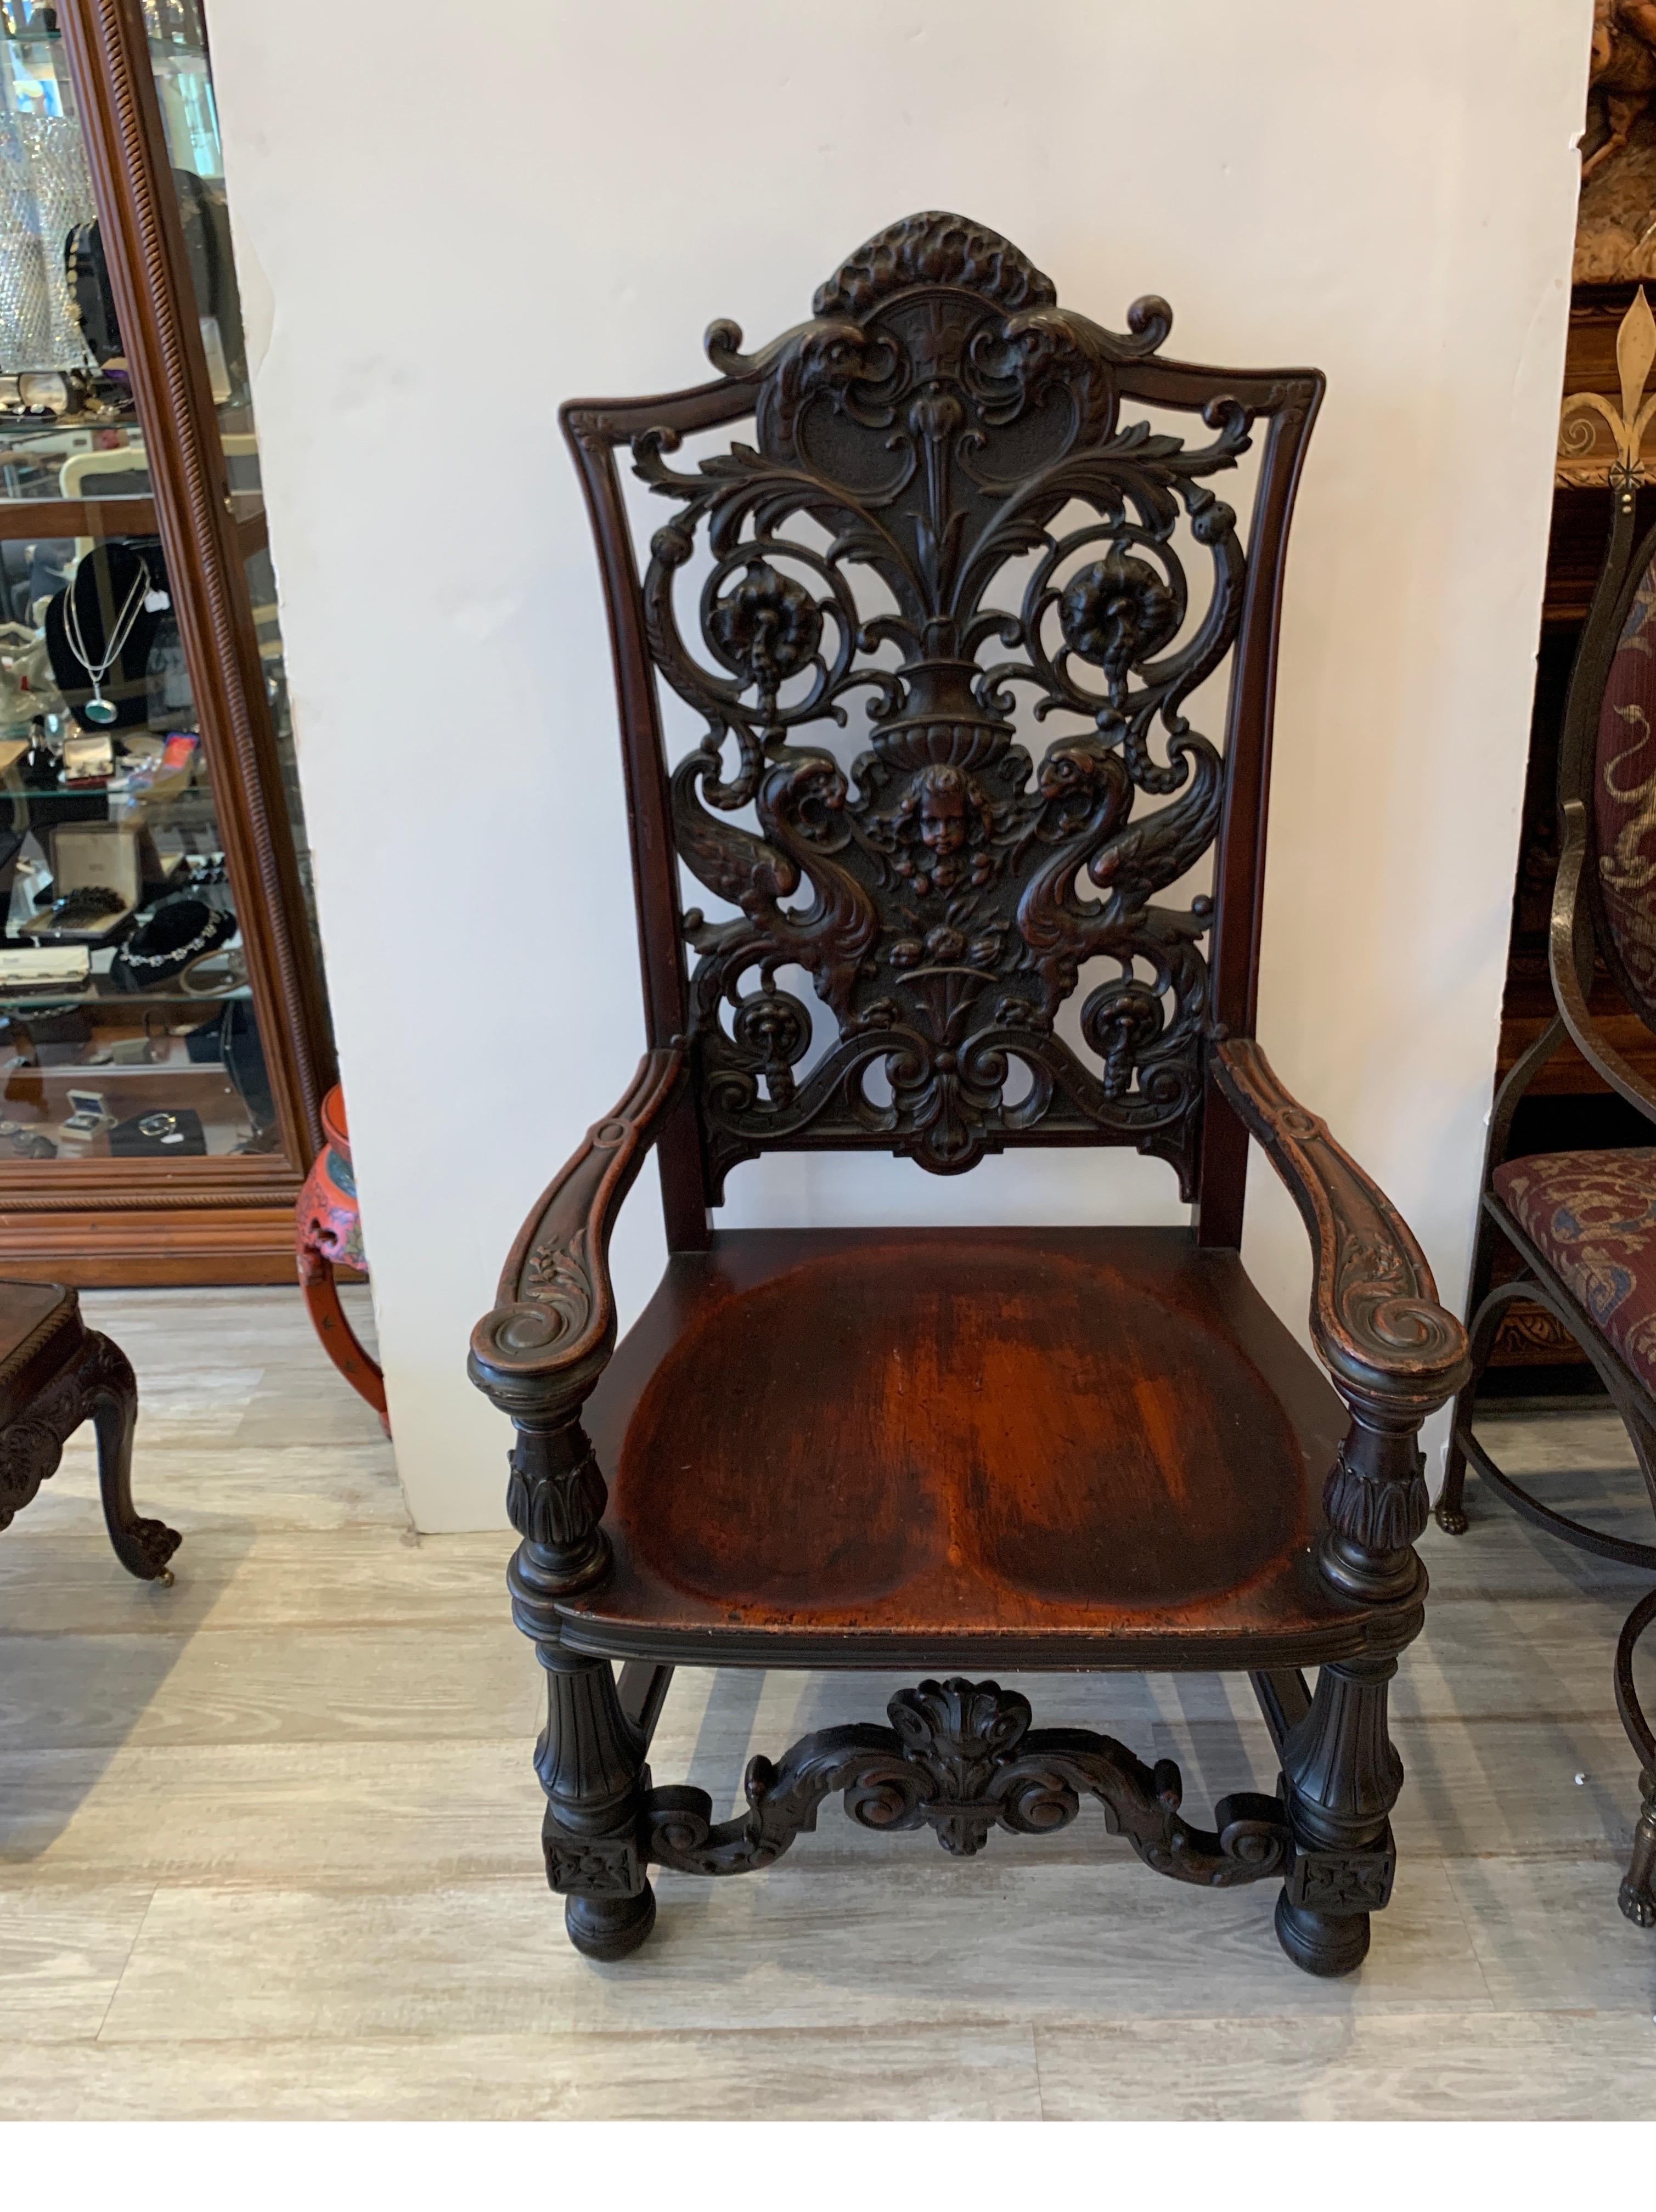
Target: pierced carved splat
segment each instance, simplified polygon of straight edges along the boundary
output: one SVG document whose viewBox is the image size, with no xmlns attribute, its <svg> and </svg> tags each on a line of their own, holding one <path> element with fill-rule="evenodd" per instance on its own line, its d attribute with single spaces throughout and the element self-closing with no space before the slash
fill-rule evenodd
<svg viewBox="0 0 1656 2212">
<path fill-rule="evenodd" d="M 813 319 L 752 357 L 728 323 L 708 334 L 714 366 L 754 388 L 755 441 L 675 468 L 676 431 L 648 428 L 631 439 L 635 471 L 675 510 L 654 533 L 642 592 L 646 634 L 657 668 L 703 720 L 704 734 L 671 778 L 679 856 L 734 919 L 686 915 L 693 1073 L 715 1180 L 739 1158 L 781 1145 L 882 1146 L 953 1173 L 1026 1132 L 1138 1144 L 1193 1175 L 1210 903 L 1157 904 L 1214 843 L 1225 786 L 1221 756 L 1182 709 L 1236 637 L 1245 568 L 1233 513 L 1209 484 L 1248 447 L 1251 415 L 1235 398 L 1206 405 L 1207 442 L 1192 447 L 1122 416 L 1117 371 L 1155 352 L 1172 321 L 1165 302 L 1141 299 L 1120 336 L 1058 307 L 1051 283 L 1004 240 L 955 216 L 931 213 L 898 223 L 862 248 L 816 295 Z M 827 1049 L 807 1068 L 813 1013 L 777 977 L 800 968 L 830 1017 Z M 1080 1006 L 1078 1050 L 1056 1024 L 1093 962 L 1106 963 Z M 847 771 L 826 739 L 855 716 L 871 741 Z M 1017 738 L 1020 703 L 1052 732 L 1038 760 Z"/>
</svg>

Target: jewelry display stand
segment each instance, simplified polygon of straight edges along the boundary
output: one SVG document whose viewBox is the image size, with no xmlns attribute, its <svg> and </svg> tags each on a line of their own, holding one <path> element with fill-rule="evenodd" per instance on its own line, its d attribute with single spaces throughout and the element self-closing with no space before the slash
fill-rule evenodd
<svg viewBox="0 0 1656 2212">
<path fill-rule="evenodd" d="M 291 1280 L 294 1206 L 325 1136 L 318 1108 L 334 1077 L 223 185 L 208 43 L 198 0 L 0 0 L 0 1225 L 8 1273 L 82 1285 Z"/>
</svg>

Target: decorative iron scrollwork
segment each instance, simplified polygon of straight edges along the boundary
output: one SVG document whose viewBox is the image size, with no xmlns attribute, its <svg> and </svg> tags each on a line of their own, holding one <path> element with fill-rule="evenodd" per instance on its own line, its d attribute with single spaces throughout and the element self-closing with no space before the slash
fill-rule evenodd
<svg viewBox="0 0 1656 2212">
<path fill-rule="evenodd" d="M 1032 1128 L 1130 1142 L 1172 1159 L 1190 1187 L 1208 999 L 1209 902 L 1156 905 L 1213 844 L 1224 790 L 1221 758 L 1182 710 L 1236 636 L 1245 568 L 1233 514 L 1207 483 L 1248 447 L 1250 416 L 1235 400 L 1213 401 L 1202 447 L 1119 418 L 1118 370 L 1160 345 L 1172 319 L 1163 301 L 1139 301 L 1118 335 L 1058 307 L 1051 283 L 1003 240 L 960 217 L 933 213 L 896 225 L 859 251 L 817 295 L 814 319 L 752 358 L 728 322 L 708 334 L 715 366 L 755 384 L 755 436 L 682 471 L 669 463 L 677 435 L 659 428 L 633 439 L 635 471 L 677 510 L 654 534 L 642 592 L 651 652 L 705 732 L 672 776 L 680 858 L 734 919 L 690 915 L 693 1064 L 714 1171 L 777 1145 L 884 1146 L 952 1173 Z M 808 1069 L 812 1021 L 777 976 L 799 967 L 831 1018 L 825 1051 Z M 847 769 L 818 734 L 857 714 L 870 744 Z M 1016 739 L 1019 696 L 1056 732 L 1038 764 Z M 1081 1010 L 1079 1047 L 1056 1024 L 1089 963 L 1110 963 Z M 702 562 L 692 650 L 678 611 L 687 571 Z M 1196 592 L 1177 545 L 1181 524 L 1211 573 Z"/>
<path fill-rule="evenodd" d="M 957 1677 L 899 1692 L 888 1705 L 889 1727 L 855 1725 L 823 1729 L 795 1745 L 777 1764 L 755 1757 L 746 1774 L 746 1814 L 715 1826 L 706 1793 L 688 1786 L 650 1790 L 642 1813 L 646 1858 L 685 1871 L 714 1875 L 754 1870 L 773 1863 L 801 1832 L 813 1830 L 820 1802 L 837 1792 L 849 1815 L 864 1827 L 893 1832 L 932 1826 L 944 1848 L 960 1856 L 976 1854 L 995 1826 L 1022 1834 L 1049 1833 L 1070 1825 L 1088 1796 L 1102 1804 L 1109 1832 L 1124 1836 L 1146 1864 L 1176 1879 L 1215 1887 L 1249 1882 L 1284 1870 L 1291 1841 L 1287 1814 L 1278 1799 L 1242 1792 L 1220 1802 L 1215 1832 L 1189 1824 L 1179 1813 L 1183 1785 L 1177 1765 L 1165 1759 L 1148 1768 L 1118 1741 L 1083 1729 L 1031 1729 L 1031 1707 L 1020 1693 Z"/>
</svg>

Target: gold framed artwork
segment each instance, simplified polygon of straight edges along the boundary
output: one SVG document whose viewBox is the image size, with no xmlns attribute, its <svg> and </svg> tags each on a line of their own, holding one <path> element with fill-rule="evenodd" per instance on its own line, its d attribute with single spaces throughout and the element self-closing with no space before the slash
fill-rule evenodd
<svg viewBox="0 0 1656 2212">
<path fill-rule="evenodd" d="M 1595 0 L 1586 119 L 1582 144 L 1582 185 L 1574 269 L 1575 284 L 1601 284 L 1656 279 L 1656 0 Z"/>
</svg>

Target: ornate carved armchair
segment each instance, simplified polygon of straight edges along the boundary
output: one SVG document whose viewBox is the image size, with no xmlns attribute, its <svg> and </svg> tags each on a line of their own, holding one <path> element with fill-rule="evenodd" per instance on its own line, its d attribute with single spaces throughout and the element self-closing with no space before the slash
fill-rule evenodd
<svg viewBox="0 0 1656 2212">
<path fill-rule="evenodd" d="M 949 1850 L 1063 1826 L 1089 1797 L 1154 1870 L 1206 1887 L 1272 1879 L 1283 1947 L 1313 1973 L 1354 1969 L 1393 1881 L 1390 1816 L 1403 1777 L 1385 1724 L 1388 1680 L 1421 1622 L 1426 1579 L 1412 1547 L 1428 1512 L 1416 1431 L 1462 1377 L 1464 1343 L 1407 1227 L 1320 1123 L 1283 1091 L 1252 1036 L 1275 637 L 1290 508 L 1323 380 L 1312 371 L 1223 372 L 1162 358 L 1170 310 L 1143 298 L 1118 337 L 1057 306 L 1052 285 L 1008 242 L 954 215 L 904 220 L 861 247 L 816 295 L 812 318 L 754 356 L 728 322 L 708 333 L 715 380 L 674 395 L 563 409 L 598 538 L 618 684 L 650 1048 L 633 1084 L 530 1213 L 472 1348 L 472 1377 L 512 1419 L 513 1610 L 547 1670 L 545 1863 L 577 1948 L 609 1960 L 642 1942 L 655 1917 L 649 1866 L 716 1875 L 767 1867 L 835 1796 L 866 1826 L 934 1829 Z M 675 1664 L 793 1668 L 1248 1670 L 1281 1754 L 1279 1791 L 1227 1797 L 1205 1828 L 1183 1814 L 1179 1771 L 1082 1729 L 1034 1728 L 1024 1698 L 959 1672 L 899 1693 L 883 1723 L 830 1728 L 747 1768 L 745 1810 L 720 1823 L 703 1791 L 653 1783 L 645 1759 Z M 766 1150 L 883 1148 L 950 1176 L 1004 1148 L 1131 1145 L 1166 1162 L 1193 1210 L 1189 1229 L 713 1231 L 729 1170 Z M 1239 1255 L 1250 1132 L 1294 1192 L 1316 1252 L 1312 1332 L 1333 1390 L 1245 1279 Z M 659 1160 L 671 1258 L 654 1299 L 620 1346 L 605 1254 L 618 1208 L 651 1148 Z M 1223 750 L 1185 719 L 1185 702 L 1228 661 Z M 1246 533 L 1213 487 L 1257 443 L 1257 489 Z M 617 454 L 661 504 L 641 560 Z M 673 760 L 662 721 L 673 694 L 692 711 L 697 735 Z M 1195 417 L 1193 444 L 1142 419 Z M 687 876 L 717 909 L 680 905 Z"/>
<path fill-rule="evenodd" d="M 1464 1495 L 1468 1462 L 1489 1487 L 1531 1522 L 1578 1547 L 1631 1565 L 1656 1570 L 1656 1545 L 1618 1539 L 1543 1504 L 1510 1477 L 1473 1431 L 1478 1389 L 1502 1322 L 1515 1303 L 1542 1305 L 1585 1351 L 1624 1422 L 1653 1502 L 1656 1502 L 1656 1148 L 1646 1146 L 1513 1157 L 1517 1110 L 1550 1059 L 1571 1041 L 1611 1091 L 1656 1123 L 1656 1091 L 1607 1035 L 1594 1006 L 1600 976 L 1646 1028 L 1656 1030 L 1656 530 L 1637 537 L 1636 501 L 1644 429 L 1656 400 L 1644 400 L 1644 386 L 1656 357 L 1656 322 L 1641 289 L 1617 334 L 1623 410 L 1591 392 L 1568 398 L 1561 451 L 1579 446 L 1569 423 L 1592 410 L 1608 422 L 1618 453 L 1609 470 L 1612 515 L 1609 541 L 1573 666 L 1561 734 L 1558 797 L 1561 853 L 1549 930 L 1549 966 L 1556 1014 L 1500 1085 L 1492 1112 L 1470 1297 L 1471 1374 L 1457 1402 L 1438 1521 L 1452 1535 L 1467 1531 Z M 1634 1689 L 1633 1648 L 1656 1615 L 1655 1590 L 1629 1614 L 1614 1655 L 1613 1680 L 1618 1711 L 1641 1764 L 1641 1808 L 1620 1907 L 1639 1926 L 1656 1925 L 1656 1740 Z M 1495 1280 L 1502 1242 L 1518 1260 L 1517 1273 Z"/>
</svg>

